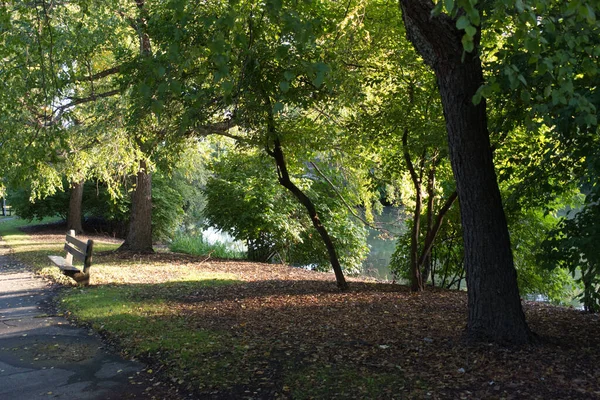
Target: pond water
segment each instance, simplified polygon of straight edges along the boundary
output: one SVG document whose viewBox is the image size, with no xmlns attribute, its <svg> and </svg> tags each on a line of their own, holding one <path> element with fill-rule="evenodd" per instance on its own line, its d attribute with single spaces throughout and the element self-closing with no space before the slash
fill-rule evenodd
<svg viewBox="0 0 600 400">
<path fill-rule="evenodd" d="M 405 222 L 406 215 L 403 213 L 403 209 L 396 207 L 385 207 L 381 215 L 375 216 L 375 225 L 382 228 L 381 230 L 369 229 L 367 241 L 370 251 L 363 263 L 363 274 L 370 277 L 385 280 L 392 280 L 393 277 L 388 268 L 391 257 L 395 250 L 396 243 L 398 236 L 404 233 L 406 229 Z"/>
<path fill-rule="evenodd" d="M 395 250 L 396 241 L 399 235 L 403 234 L 406 229 L 405 221 L 406 217 L 401 208 L 395 207 L 385 207 L 381 215 L 375 216 L 375 225 L 382 230 L 369 229 L 367 241 L 370 251 L 363 263 L 362 271 L 362 275 L 382 280 L 392 280 L 393 276 L 388 267 L 391 257 Z M 208 228 L 203 233 L 203 237 L 207 242 L 212 243 L 219 242 L 224 243 L 231 249 L 238 251 L 246 251 L 246 247 L 243 242 L 234 240 L 230 235 L 212 228 Z M 526 295 L 526 299 L 531 301 L 550 302 L 546 296 L 539 294 Z M 582 305 L 577 299 L 573 299 L 566 303 L 575 308 L 582 309 Z"/>
<path fill-rule="evenodd" d="M 369 229 L 367 243 L 370 251 L 363 263 L 362 275 L 384 280 L 392 280 L 393 278 L 388 268 L 388 264 L 395 249 L 395 245 L 398 235 L 403 233 L 405 229 L 404 219 L 405 217 L 401 208 L 393 207 L 385 207 L 380 215 L 375 216 L 375 225 L 382 230 Z M 212 244 L 219 243 L 223 243 L 230 249 L 238 251 L 246 251 L 245 242 L 237 241 L 228 234 L 219 230 L 212 228 L 207 228 L 202 232 L 203 238 L 206 242 Z"/>
<path fill-rule="evenodd" d="M 244 252 L 248 250 L 244 242 L 235 240 L 232 236 L 227 233 L 217 229 L 210 227 L 202 231 L 202 237 L 205 242 L 210 244 L 221 243 L 225 245 L 229 249 L 235 251 Z"/>
</svg>

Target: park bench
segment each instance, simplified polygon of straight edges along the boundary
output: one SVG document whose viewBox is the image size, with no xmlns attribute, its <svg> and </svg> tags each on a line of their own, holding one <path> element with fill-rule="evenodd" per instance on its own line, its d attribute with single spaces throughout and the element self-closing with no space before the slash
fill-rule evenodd
<svg viewBox="0 0 600 400">
<path fill-rule="evenodd" d="M 50 260 L 62 270 L 63 274 L 72 278 L 79 284 L 86 286 L 89 284 L 89 280 L 90 274 L 89 270 L 91 266 L 93 247 L 93 240 L 89 240 L 86 242 L 80 240 L 75 237 L 75 230 L 70 230 L 66 235 L 64 248 L 66 251 L 66 257 L 56 256 L 49 256 Z M 83 263 L 82 269 L 74 266 L 73 261 L 75 258 Z"/>
</svg>

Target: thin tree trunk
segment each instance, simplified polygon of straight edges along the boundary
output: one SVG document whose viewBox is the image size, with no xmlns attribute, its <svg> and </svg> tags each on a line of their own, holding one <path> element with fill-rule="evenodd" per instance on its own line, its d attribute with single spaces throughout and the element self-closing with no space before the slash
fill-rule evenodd
<svg viewBox="0 0 600 400">
<path fill-rule="evenodd" d="M 71 184 L 70 190 L 70 194 L 69 207 L 67 218 L 67 230 L 74 230 L 78 234 L 83 233 L 82 222 L 82 203 L 83 197 L 84 181 L 76 182 Z"/>
<path fill-rule="evenodd" d="M 315 207 L 313 203 L 305 193 L 292 182 L 289 176 L 283 151 L 278 137 L 272 131 L 272 135 L 275 136 L 274 143 L 274 147 L 273 151 L 268 150 L 268 153 L 275 159 L 278 173 L 278 179 L 281 185 L 288 189 L 306 209 L 315 228 L 321 237 L 328 251 L 330 262 L 335 274 L 337 285 L 341 290 L 348 290 L 348 285 L 346 281 L 332 240 L 323 224 L 322 224 Z M 270 129 L 275 130 L 272 126 Z"/>
<path fill-rule="evenodd" d="M 413 212 L 413 223 L 411 233 L 410 269 L 411 275 L 411 290 L 415 292 L 419 292 L 424 290 L 423 282 L 418 261 L 419 255 L 419 251 L 418 247 L 419 243 L 420 221 L 423 200 L 422 197 L 421 177 L 417 175 L 410 154 L 408 147 L 408 129 L 405 127 L 402 139 L 403 147 L 403 155 L 409 171 L 416 195 L 415 200 L 415 208 Z M 421 163 L 421 173 L 423 168 L 423 164 L 425 157 L 424 153 Z"/>
<path fill-rule="evenodd" d="M 153 253 L 152 242 L 152 177 L 148 169 L 145 161 L 140 161 L 140 168 L 137 174 L 135 188 L 132 193 L 129 225 L 127 234 L 124 242 L 118 250 L 132 251 L 142 253 Z"/>
<path fill-rule="evenodd" d="M 436 164 L 435 156 L 432 160 L 432 165 L 428 172 L 427 187 L 427 208 L 426 231 L 425 238 L 429 237 L 433 228 L 433 220 L 435 200 L 435 186 Z M 431 273 L 432 263 L 431 251 L 426 253 L 422 263 L 422 275 L 423 283 L 426 284 Z"/>
<path fill-rule="evenodd" d="M 457 198 L 457 193 L 455 190 L 449 197 L 444 204 L 438 213 L 436 218 L 436 222 L 428 232 L 425 241 L 421 254 L 419 258 L 419 266 L 422 266 L 424 263 L 426 258 L 430 255 L 433 245 L 438 234 L 446 214 L 454 203 Z"/>
<path fill-rule="evenodd" d="M 433 4 L 431 0 L 400 0 L 407 36 L 425 61 L 435 72 L 440 90 L 447 128 L 451 162 L 457 185 L 457 190 L 461 205 L 461 215 L 465 252 L 465 264 L 468 289 L 468 314 L 467 333 L 470 339 L 499 342 L 526 343 L 532 339 L 521 305 L 507 226 L 493 164 L 487 125 L 485 101 L 473 106 L 472 98 L 483 81 L 481 61 L 475 52 L 465 54 L 461 41 L 464 32 L 457 29 L 455 20 L 444 14 L 432 16 Z"/>
</svg>

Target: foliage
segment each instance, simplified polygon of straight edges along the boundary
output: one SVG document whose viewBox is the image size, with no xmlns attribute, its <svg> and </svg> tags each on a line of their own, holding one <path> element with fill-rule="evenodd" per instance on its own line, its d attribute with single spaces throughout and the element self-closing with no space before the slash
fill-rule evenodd
<svg viewBox="0 0 600 400">
<path fill-rule="evenodd" d="M 441 228 L 432 251 L 431 286 L 436 287 L 461 289 L 464 285 L 464 277 L 465 279 L 462 233 L 459 211 L 458 207 L 453 207 L 449 212 Z M 411 277 L 410 254 L 411 243 L 410 238 L 411 233 L 410 229 L 413 222 L 409 219 L 406 223 L 408 227 L 404 234 L 398 238 L 395 251 L 392 255 L 389 266 L 390 270 L 397 277 L 409 281 Z M 425 238 L 422 234 L 420 237 L 422 247 Z M 426 217 L 422 214 L 422 218 Z"/>
<path fill-rule="evenodd" d="M 35 219 L 40 220 L 47 217 L 53 217 L 57 216 L 66 219 L 69 205 L 69 192 L 61 190 L 52 195 L 39 199 L 33 199 L 32 188 L 10 188 L 8 196 L 16 214 L 20 217 L 30 221 Z M 99 218 L 109 222 L 114 222 L 115 227 L 124 221 L 128 208 L 126 202 L 119 199 L 113 200 L 106 186 L 100 183 L 86 182 L 84 186 L 82 209 L 84 215 L 95 218 Z M 67 187 L 66 181 L 62 183 Z"/>
<path fill-rule="evenodd" d="M 579 210 L 573 212 L 562 218 L 543 244 L 544 251 L 540 257 L 547 266 L 554 271 L 557 267 L 567 268 L 583 287 L 583 291 L 579 297 L 586 310 L 592 312 L 600 312 L 600 262 L 597 249 L 600 233 L 598 223 L 600 216 L 598 189 L 597 183 L 592 193 L 588 194 L 584 206 Z"/>
<path fill-rule="evenodd" d="M 184 232 L 193 235 L 198 235 L 202 226 L 203 212 L 206 202 L 204 196 L 203 189 L 210 173 L 207 165 L 210 159 L 212 150 L 210 141 L 205 140 L 195 140 L 190 142 L 189 146 L 181 153 L 171 173 L 174 189 L 180 194 L 183 200 L 183 214 L 181 223 L 178 228 Z"/>
<path fill-rule="evenodd" d="M 155 240 L 164 240 L 172 237 L 182 221 L 184 212 L 183 208 L 185 200 L 181 194 L 193 195 L 193 189 L 188 189 L 186 182 L 181 174 L 176 174 L 169 180 L 159 173 L 157 173 L 154 180 L 153 195 L 153 235 Z M 130 201 L 124 193 L 117 193 L 102 183 L 86 182 L 84 188 L 82 210 L 84 217 L 92 219 L 94 223 L 102 225 L 101 229 L 107 229 L 113 233 L 122 236 L 124 232 L 124 227 L 129 215 Z M 56 216 L 66 219 L 69 205 L 69 192 L 60 190 L 56 194 L 32 201 L 31 189 L 20 188 L 9 191 L 10 201 L 16 215 L 28 220 L 39 219 Z M 116 193 L 118 197 L 112 198 Z M 188 201 L 194 201 L 193 197 Z"/>
<path fill-rule="evenodd" d="M 13 1 L 2 8 L 6 15 L 0 37 L 2 41 L 2 85 L 0 106 L 3 110 L 1 160 L 6 177 L 11 184 L 19 186 L 26 181 L 32 188 L 32 198 L 42 198 L 61 190 L 63 177 L 70 182 L 77 182 L 94 177 L 108 184 L 112 190 L 115 186 L 110 178 L 130 170 L 135 150 L 123 135 L 121 110 L 123 105 L 122 100 L 103 95 L 115 86 L 114 76 L 109 75 L 101 82 L 90 77 L 110 65 L 114 60 L 106 49 L 96 50 L 121 32 L 115 25 L 116 19 L 105 19 L 104 8 L 99 6 L 96 16 L 90 17 L 84 3 L 51 6 L 45 2 L 28 5 Z"/>
<path fill-rule="evenodd" d="M 205 190 L 206 200 L 205 216 L 209 224 L 232 235 L 235 239 L 245 241 L 257 251 L 262 246 L 265 254 L 279 257 L 280 261 L 303 265 L 315 265 L 320 269 L 327 269 L 328 261 L 327 253 L 303 208 L 278 184 L 272 171 L 272 161 L 260 153 L 253 151 L 238 151 L 227 153 L 216 160 L 212 167 L 215 175 L 208 180 Z M 365 249 L 365 230 L 358 224 L 348 219 L 348 211 L 331 192 L 329 185 L 306 171 L 301 186 L 313 197 L 322 216 L 322 220 L 331 232 L 343 265 L 346 270 L 352 272 L 358 271 Z"/>
<path fill-rule="evenodd" d="M 171 238 L 176 230 L 182 222 L 184 210 L 183 211 L 184 199 L 173 183 L 177 180 L 166 177 L 159 173 L 153 174 L 152 201 L 152 232 L 153 240 L 162 240 Z"/>
<path fill-rule="evenodd" d="M 192 236 L 188 234 L 180 233 L 173 238 L 168 247 L 171 251 L 195 255 L 206 256 L 210 258 L 232 259 L 237 258 L 245 258 L 245 255 L 243 251 L 234 249 L 227 243 L 220 242 L 210 243 L 205 240 L 202 236 Z"/>
<path fill-rule="evenodd" d="M 522 210 L 517 216 L 513 215 L 509 223 L 509 228 L 511 235 L 511 241 L 520 292 L 522 296 L 529 295 L 543 295 L 553 302 L 561 304 L 569 303 L 573 297 L 574 282 L 569 276 L 567 269 L 563 268 L 547 269 L 540 261 L 540 257 L 543 257 L 543 243 L 557 223 L 557 218 L 540 210 Z"/>
<path fill-rule="evenodd" d="M 31 202 L 31 189 L 21 188 L 17 189 L 9 189 L 8 193 L 8 197 L 13 208 L 15 215 L 30 221 L 36 219 L 40 220 L 47 217 L 60 217 L 66 221 L 69 203 L 69 193 L 61 191 L 54 195 L 41 200 Z"/>
</svg>

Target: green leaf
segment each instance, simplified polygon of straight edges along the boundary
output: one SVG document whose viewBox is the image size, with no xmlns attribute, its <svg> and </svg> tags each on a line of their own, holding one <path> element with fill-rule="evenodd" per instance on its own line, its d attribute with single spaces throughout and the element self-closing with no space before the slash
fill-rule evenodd
<svg viewBox="0 0 600 400">
<path fill-rule="evenodd" d="M 294 79 L 295 78 L 295 74 L 293 72 L 289 71 L 285 71 L 284 74 L 284 78 L 288 81 L 290 81 Z"/>
<path fill-rule="evenodd" d="M 234 85 L 231 81 L 227 80 L 224 80 L 221 85 L 224 91 L 224 92 L 228 94 L 232 92 Z"/>
<path fill-rule="evenodd" d="M 479 26 L 481 21 L 480 20 L 480 16 L 479 11 L 475 8 L 471 8 L 467 13 L 467 14 L 472 25 L 477 26 Z"/>
<path fill-rule="evenodd" d="M 273 107 L 273 113 L 276 114 L 282 112 L 284 108 L 284 105 L 280 102 L 276 102 Z"/>
<path fill-rule="evenodd" d="M 475 94 L 472 99 L 472 101 L 473 105 L 477 105 L 481 102 L 482 98 L 482 96 L 480 88 Z"/>
<path fill-rule="evenodd" d="M 454 8 L 454 0 L 445 0 L 444 3 L 446 10 L 448 13 L 448 14 L 452 13 L 452 12 Z"/>
<path fill-rule="evenodd" d="M 470 36 L 466 34 L 464 35 L 463 36 L 461 41 L 464 49 L 468 54 L 474 50 L 474 46 L 473 37 Z"/>
<path fill-rule="evenodd" d="M 589 24 L 593 24 L 596 22 L 596 18 L 594 9 L 588 4 L 589 5 L 586 5 L 587 10 L 587 14 L 586 19 Z"/>
<path fill-rule="evenodd" d="M 515 5 L 515 9 L 516 7 L 517 12 L 522 13 L 524 12 L 524 5 L 522 0 L 516 0 Z"/>
<path fill-rule="evenodd" d="M 472 25 L 471 24 L 469 20 L 466 16 L 462 15 L 464 16 L 459 17 L 457 21 L 456 20 L 456 25 L 457 29 L 463 30 L 467 27 Z"/>
<path fill-rule="evenodd" d="M 477 30 L 474 26 L 470 25 L 465 28 L 465 33 L 471 37 L 474 37 L 477 32 Z"/>
<path fill-rule="evenodd" d="M 281 81 L 279 85 L 280 89 L 283 93 L 287 93 L 289 91 L 290 87 L 290 85 L 288 81 Z"/>
<path fill-rule="evenodd" d="M 443 2 L 441 1 L 439 1 L 434 7 L 431 12 L 431 16 L 437 16 L 441 14 L 443 6 Z"/>
</svg>

